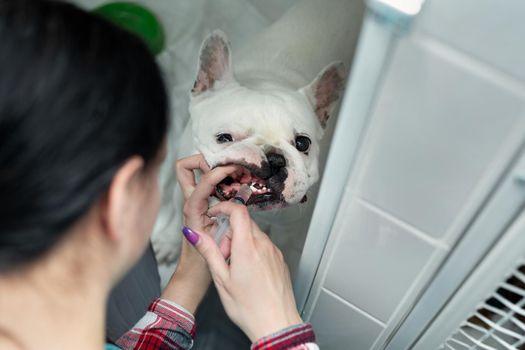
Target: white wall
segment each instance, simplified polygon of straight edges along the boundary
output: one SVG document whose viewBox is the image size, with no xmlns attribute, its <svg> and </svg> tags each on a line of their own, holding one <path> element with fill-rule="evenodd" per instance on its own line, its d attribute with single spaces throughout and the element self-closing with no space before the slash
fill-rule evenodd
<svg viewBox="0 0 525 350">
<path fill-rule="evenodd" d="M 370 114 L 370 124 L 356 164 L 346 186 L 344 198 L 338 211 L 304 314 L 313 324 L 323 350 L 379 349 L 409 309 L 464 230 L 517 152 L 525 136 L 525 23 L 522 19 L 525 12 L 525 2 L 518 0 L 499 1 L 495 0 L 431 0 L 426 3 L 410 32 L 399 40 L 384 74 L 384 79 Z"/>
</svg>

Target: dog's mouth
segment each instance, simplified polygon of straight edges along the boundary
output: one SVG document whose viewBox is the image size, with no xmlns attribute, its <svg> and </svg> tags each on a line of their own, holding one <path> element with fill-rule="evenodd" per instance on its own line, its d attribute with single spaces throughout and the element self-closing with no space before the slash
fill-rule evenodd
<svg viewBox="0 0 525 350">
<path fill-rule="evenodd" d="M 249 185 L 253 192 L 246 204 L 248 206 L 256 207 L 263 210 L 284 206 L 284 201 L 282 197 L 282 189 L 284 186 L 283 182 L 279 181 L 278 176 L 264 178 L 256 175 L 249 169 L 245 166 L 241 166 L 237 172 L 227 177 L 216 186 L 216 195 L 219 200 L 224 201 L 230 200 L 235 197 L 240 188 L 244 184 Z"/>
</svg>

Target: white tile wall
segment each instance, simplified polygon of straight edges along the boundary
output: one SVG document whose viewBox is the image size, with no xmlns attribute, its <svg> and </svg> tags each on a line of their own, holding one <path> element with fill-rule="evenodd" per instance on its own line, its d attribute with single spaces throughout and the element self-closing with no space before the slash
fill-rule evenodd
<svg viewBox="0 0 525 350">
<path fill-rule="evenodd" d="M 344 209 L 344 217 L 336 229 L 343 232 L 333 252 L 333 256 L 325 282 L 325 287 L 381 321 L 386 322 L 405 294 L 436 248 L 412 233 L 408 227 L 399 225 L 386 218 L 379 212 L 360 202 L 354 202 Z"/>
<path fill-rule="evenodd" d="M 314 316 L 310 321 L 314 327 L 320 348 L 324 350 L 361 350 L 368 349 L 384 327 L 379 323 L 364 315 L 358 310 L 338 298 L 329 292 L 323 290 L 318 300 L 316 308 L 323 312 L 314 312 Z"/>
<path fill-rule="evenodd" d="M 525 78 L 525 19 L 525 2 L 521 0 L 427 0 L 423 11 L 409 34 L 399 41 L 385 74 L 381 89 L 370 114 L 370 127 L 358 161 L 348 182 L 347 195 L 339 209 L 305 311 L 316 328 L 323 349 L 380 349 L 394 332 L 413 302 L 446 256 L 446 251 L 461 234 L 462 228 L 474 214 L 523 141 L 523 118 L 525 114 Z"/>
<path fill-rule="evenodd" d="M 426 32 L 465 52 L 497 67 L 507 73 L 525 81 L 525 47 L 524 43 L 525 23 L 525 1 L 519 0 L 434 0 L 427 2 L 418 20 L 421 29 Z"/>
<path fill-rule="evenodd" d="M 361 170 L 362 183 L 358 185 L 359 195 L 394 215 L 436 238 L 442 237 L 461 210 L 472 191 L 501 149 L 523 110 L 523 100 L 510 91 L 469 71 L 468 67 L 455 64 L 413 40 L 402 40 L 397 49 L 376 104 L 372 119 L 376 118 L 374 133 L 366 150 L 367 155 Z"/>
</svg>

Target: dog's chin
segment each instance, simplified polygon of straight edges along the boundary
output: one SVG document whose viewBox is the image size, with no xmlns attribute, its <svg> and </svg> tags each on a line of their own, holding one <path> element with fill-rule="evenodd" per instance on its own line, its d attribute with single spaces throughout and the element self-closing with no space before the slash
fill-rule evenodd
<svg viewBox="0 0 525 350">
<path fill-rule="evenodd" d="M 240 166 L 237 172 L 227 177 L 216 186 L 215 195 L 220 201 L 227 201 L 234 198 L 242 185 L 249 185 L 252 190 L 252 194 L 246 204 L 250 209 L 262 211 L 278 209 L 288 206 L 282 194 L 284 188 L 283 177 L 278 175 L 272 176 L 267 176 L 266 172 L 255 166 L 242 164 L 234 164 Z M 229 164 L 220 164 L 224 166 Z"/>
</svg>

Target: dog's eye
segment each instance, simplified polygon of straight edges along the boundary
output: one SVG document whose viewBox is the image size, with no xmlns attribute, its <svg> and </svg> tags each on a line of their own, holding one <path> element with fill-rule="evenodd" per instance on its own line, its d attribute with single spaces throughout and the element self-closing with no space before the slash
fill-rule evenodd
<svg viewBox="0 0 525 350">
<path fill-rule="evenodd" d="M 311 144 L 311 140 L 308 137 L 304 136 L 297 136 L 295 140 L 295 146 L 298 151 L 305 153 L 309 150 Z"/>
<path fill-rule="evenodd" d="M 233 140 L 233 138 L 231 134 L 225 133 L 221 133 L 217 135 L 216 138 L 217 143 L 221 144 L 223 143 L 232 142 Z"/>
</svg>

